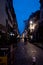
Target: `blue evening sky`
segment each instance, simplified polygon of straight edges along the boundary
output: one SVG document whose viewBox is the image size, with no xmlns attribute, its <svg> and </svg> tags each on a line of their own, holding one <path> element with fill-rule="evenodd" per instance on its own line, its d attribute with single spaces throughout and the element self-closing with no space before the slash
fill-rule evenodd
<svg viewBox="0 0 43 65">
<path fill-rule="evenodd" d="M 29 17 L 32 13 L 33 12 L 34 12 L 40 9 L 40 5 L 39 0 L 13 0 L 13 5 L 16 15 L 18 26 L 20 33 L 22 33 L 23 32 L 25 27 L 24 20 L 28 19 Z"/>
</svg>

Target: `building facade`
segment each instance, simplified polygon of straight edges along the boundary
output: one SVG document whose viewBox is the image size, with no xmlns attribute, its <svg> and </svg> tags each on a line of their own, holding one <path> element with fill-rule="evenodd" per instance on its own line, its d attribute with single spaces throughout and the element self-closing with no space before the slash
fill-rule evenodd
<svg viewBox="0 0 43 65">
<path fill-rule="evenodd" d="M 6 27 L 7 30 L 10 30 L 12 27 L 14 31 L 18 33 L 18 27 L 17 23 L 16 16 L 13 6 L 13 0 L 0 0 L 0 24 Z M 3 6 L 2 4 L 3 2 Z"/>
<path fill-rule="evenodd" d="M 36 43 L 36 38 L 37 38 L 39 37 L 35 34 L 37 33 L 38 35 L 37 31 L 39 26 L 39 23 L 40 19 L 39 21 L 40 17 L 40 11 L 39 10 L 37 11 L 34 13 L 33 12 L 31 16 L 30 14 L 30 18 L 28 20 L 28 32 L 27 30 L 28 34 L 28 37 L 29 41 L 34 42 L 35 41 Z"/>
<path fill-rule="evenodd" d="M 8 25 L 9 23 L 9 25 L 13 30 L 13 31 L 17 33 L 18 29 L 16 28 L 18 28 L 17 24 L 16 15 L 14 11 L 13 4 L 13 0 L 6 0 L 6 11 L 7 17 L 6 24 L 7 22 L 6 27 L 8 27 L 7 23 Z"/>
<path fill-rule="evenodd" d="M 13 7 L 13 0 L 0 0 L 0 31 L 1 31 L 0 34 L 1 34 L 2 31 L 5 31 L 6 34 L 8 34 L 8 33 L 13 32 L 15 35 L 18 35 L 18 25 L 17 25 L 16 15 Z M 8 55 L 8 59 L 9 61 L 8 61 L 8 65 L 13 65 L 14 64 L 14 57 L 13 54 L 14 54 L 14 51 L 13 51 L 15 47 L 13 46 L 13 43 L 10 43 L 10 44 L 8 43 L 8 44 L 4 41 L 4 38 L 2 39 L 4 42 L 1 44 L 1 42 L 0 42 L 0 47 L 4 49 L 5 47 L 5 45 L 8 46 L 9 51 L 6 53 L 6 51 L 4 51 L 4 53 L 7 56 Z M 0 39 L 1 39 L 1 35 L 0 35 Z M 4 48 L 2 47 L 3 44 Z M 14 42 L 15 45 L 15 42 Z M 7 38 L 5 37 L 5 38 Z M 5 50 L 7 50 L 5 49 Z M 3 37 L 4 37 L 4 36 Z M 13 39 L 12 39 L 13 40 Z M 15 40 L 15 39 L 14 39 Z M 14 48 L 13 48 L 14 47 Z M 2 50 L 1 50 L 2 51 Z M 11 50 L 12 50 L 12 51 Z M 0 52 L 1 53 L 1 52 Z M 5 53 L 6 53 L 6 54 Z M 4 56 L 4 55 L 3 56 Z M 10 62 L 10 63 L 9 63 Z"/>
<path fill-rule="evenodd" d="M 40 22 L 43 21 L 43 0 L 40 0 L 40 6 L 41 4 L 40 9 Z"/>
</svg>

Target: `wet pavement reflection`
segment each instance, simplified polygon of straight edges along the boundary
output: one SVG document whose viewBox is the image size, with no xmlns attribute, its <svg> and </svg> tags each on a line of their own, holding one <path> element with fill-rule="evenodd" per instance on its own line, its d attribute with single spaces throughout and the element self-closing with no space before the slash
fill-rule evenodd
<svg viewBox="0 0 43 65">
<path fill-rule="evenodd" d="M 28 42 L 25 43 L 21 42 L 17 44 L 19 45 L 18 46 L 15 51 L 15 57 L 14 64 L 16 65 L 43 65 L 43 50 Z M 35 64 L 34 63 L 35 61 Z"/>
</svg>

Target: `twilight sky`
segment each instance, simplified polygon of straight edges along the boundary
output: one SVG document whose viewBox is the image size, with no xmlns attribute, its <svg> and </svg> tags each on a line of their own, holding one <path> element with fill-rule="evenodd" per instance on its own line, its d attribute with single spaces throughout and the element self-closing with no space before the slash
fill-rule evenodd
<svg viewBox="0 0 43 65">
<path fill-rule="evenodd" d="M 39 0 L 13 0 L 13 5 L 16 15 L 18 26 L 18 27 L 20 31 L 21 34 L 23 32 L 25 27 L 24 20 L 28 19 L 29 17 L 32 13 L 33 12 L 34 12 L 40 9 L 40 5 Z"/>
</svg>

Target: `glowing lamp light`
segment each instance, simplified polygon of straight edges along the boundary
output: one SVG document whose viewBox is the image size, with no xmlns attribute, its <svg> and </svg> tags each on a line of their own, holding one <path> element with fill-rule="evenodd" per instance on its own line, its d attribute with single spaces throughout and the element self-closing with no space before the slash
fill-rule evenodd
<svg viewBox="0 0 43 65">
<path fill-rule="evenodd" d="M 30 25 L 33 24 L 33 21 L 30 21 Z"/>
<path fill-rule="evenodd" d="M 10 33 L 11 36 L 14 36 L 14 33 Z"/>
<path fill-rule="evenodd" d="M 37 24 L 35 23 L 32 22 L 34 21 L 30 21 L 30 25 L 29 28 L 30 30 L 34 30 Z"/>
</svg>

